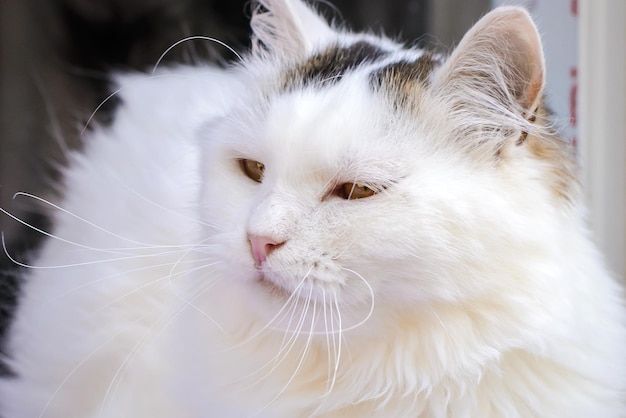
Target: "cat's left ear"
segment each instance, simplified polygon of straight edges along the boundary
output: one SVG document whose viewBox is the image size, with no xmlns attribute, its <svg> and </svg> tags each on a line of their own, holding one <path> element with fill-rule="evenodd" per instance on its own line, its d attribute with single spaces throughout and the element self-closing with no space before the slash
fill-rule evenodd
<svg viewBox="0 0 626 418">
<path fill-rule="evenodd" d="M 473 90 L 483 92 L 512 110 L 511 106 L 527 115 L 533 114 L 540 102 L 545 81 L 545 65 L 541 42 L 536 26 L 525 9 L 517 7 L 500 7 L 487 14 L 468 31 L 443 67 L 435 76 L 434 83 L 458 94 L 469 93 Z"/>
<path fill-rule="evenodd" d="M 251 21 L 251 25 L 253 32 L 253 47 L 259 47 L 259 42 L 270 52 L 286 58 L 302 58 L 308 56 L 320 46 L 328 42 L 333 36 L 334 32 L 323 18 L 311 7 L 300 0 L 257 0 Z"/>
</svg>

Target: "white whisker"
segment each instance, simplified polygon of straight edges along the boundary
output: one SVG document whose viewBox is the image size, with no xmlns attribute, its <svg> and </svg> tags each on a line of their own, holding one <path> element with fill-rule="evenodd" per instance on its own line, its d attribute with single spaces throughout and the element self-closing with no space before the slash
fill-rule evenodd
<svg viewBox="0 0 626 418">
<path fill-rule="evenodd" d="M 79 136 L 83 136 L 99 110 L 110 100 L 124 90 L 124 87 L 122 87 L 117 89 L 104 98 L 100 103 L 94 110 L 90 115 L 81 130 Z"/>
<path fill-rule="evenodd" d="M 278 352 L 263 365 L 252 372 L 229 383 L 230 384 L 244 381 L 261 372 L 271 366 L 271 368 L 260 377 L 251 383 L 241 387 L 236 391 L 243 392 L 259 384 L 274 372 L 288 357 L 298 340 L 299 333 L 303 326 L 305 321 L 307 311 L 306 307 L 302 311 L 296 327 L 296 331 L 292 333 L 288 339 L 287 336 L 290 330 L 286 330 Z M 290 317 L 290 324 L 295 315 L 297 304 L 301 298 L 297 298 L 295 301 L 294 308 Z"/>
<path fill-rule="evenodd" d="M 19 223 L 41 234 L 65 243 L 81 248 L 92 250 L 100 251 L 100 249 L 93 247 L 77 243 L 60 237 L 50 233 L 35 226 L 19 218 L 2 208 L 0 208 L 0 212 L 1 212 L 8 216 Z"/>
<path fill-rule="evenodd" d="M 332 365 L 331 344 L 330 339 L 333 338 L 333 346 L 334 344 L 334 334 L 329 333 L 329 326 L 327 312 L 327 302 L 325 289 L 322 289 L 323 310 L 324 326 L 326 341 L 327 360 L 328 364 L 327 373 L 327 387 L 325 393 L 330 393 Z M 332 324 L 330 324 L 331 330 L 332 328 Z M 324 397 L 325 395 L 321 396 Z"/>
<path fill-rule="evenodd" d="M 355 242 L 356 241 L 352 241 L 346 245 L 338 254 L 332 257 L 333 262 L 334 261 L 340 258 Z"/>
<path fill-rule="evenodd" d="M 128 353 L 112 378 L 104 394 L 101 406 L 100 413 L 101 417 L 103 414 L 108 400 L 113 397 L 122 381 L 125 374 L 143 346 L 153 332 L 158 326 L 162 325 L 159 332 L 152 336 L 153 340 L 157 338 L 177 316 L 182 310 L 178 308 L 173 310 L 172 315 L 167 316 L 164 312 L 158 319 L 153 322 L 135 344 L 129 353 Z"/>
<path fill-rule="evenodd" d="M 188 255 L 189 251 L 182 255 L 180 259 L 171 267 L 168 277 L 171 292 L 182 301 L 185 307 L 189 307 L 200 313 L 211 321 L 224 335 L 226 332 L 220 324 L 212 318 L 205 312 L 197 307 L 192 301 L 198 298 L 218 282 L 219 280 L 214 280 L 204 284 L 203 288 L 190 294 L 196 293 L 192 299 L 179 295 L 173 287 L 173 284 L 171 280 L 173 276 L 173 272 L 177 265 L 179 265 L 183 258 Z M 186 275 L 192 272 L 208 268 L 221 263 L 219 261 L 208 264 L 202 264 L 193 269 L 189 269 L 177 274 L 178 275 Z M 198 262 L 204 260 L 192 260 Z"/>
<path fill-rule="evenodd" d="M 167 254 L 171 254 L 171 252 L 163 253 L 140 255 L 134 255 L 122 257 L 103 259 L 70 264 L 57 265 L 41 266 L 30 265 L 19 261 L 12 257 L 8 251 L 3 232 L 0 232 L 0 237 L 2 242 L 2 246 L 5 254 L 12 262 L 19 266 L 31 269 L 59 269 L 77 267 L 102 264 L 113 262 L 131 260 L 139 258 L 148 258 L 161 257 Z M 98 249 L 92 249 L 96 251 L 101 251 Z"/>
<path fill-rule="evenodd" d="M 375 305 L 375 294 L 373 289 L 371 286 L 363 276 L 355 271 L 344 267 L 341 269 L 352 273 L 360 279 L 361 279 L 368 289 L 370 294 L 371 302 L 369 310 L 365 318 L 356 324 L 351 326 L 344 329 L 340 327 L 340 331 L 344 332 L 352 330 L 357 328 L 361 326 L 369 320 L 373 314 Z M 337 305 L 337 299 L 335 294 L 335 301 Z M 339 309 L 338 304 L 336 309 Z"/>
<path fill-rule="evenodd" d="M 194 301 L 201 297 L 205 292 L 209 290 L 219 281 L 224 279 L 220 277 L 216 280 L 208 281 L 203 284 L 203 286 L 191 292 L 187 295 L 181 296 L 176 294 L 182 303 L 181 306 L 181 310 L 186 308 L 190 308 L 197 312 L 207 319 L 212 323 L 225 335 L 228 335 L 225 329 L 213 318 L 204 311 L 195 305 Z"/>
<path fill-rule="evenodd" d="M 74 218 L 79 220 L 84 223 L 107 234 L 131 243 L 143 246 L 150 246 L 150 244 L 139 242 L 126 237 L 124 237 L 106 229 L 89 221 L 84 218 L 57 205 L 44 198 L 29 193 L 23 192 L 16 192 L 13 197 L 14 199 L 19 196 L 23 196 L 42 202 L 49 206 Z M 33 228 L 38 232 L 43 233 L 43 231 Z M 5 214 L 7 212 L 0 208 Z M 12 216 L 14 220 L 17 218 Z M 51 236 L 46 233 L 43 234 Z"/>
<path fill-rule="evenodd" d="M 240 390 L 244 390 L 254 386 L 275 371 L 286 358 L 295 344 L 305 321 L 312 294 L 311 288 L 307 299 L 305 301 L 300 295 L 300 291 L 303 284 L 311 270 L 311 269 L 300 282 L 294 291 L 285 303 L 279 312 L 263 329 L 276 320 L 280 312 L 284 311 L 285 307 L 289 304 L 292 308 L 288 310 L 286 314 L 289 315 L 289 320 L 287 325 L 284 330 L 284 334 L 277 354 L 262 366 L 249 374 L 230 383 L 242 381 L 260 372 L 273 363 L 273 365 L 269 372 L 265 373 L 263 377 L 252 384 Z M 304 302 L 305 306 L 302 310 L 298 322 L 291 333 L 291 325 L 297 311 L 297 307 L 300 300 Z M 283 352 L 286 354 L 280 358 Z M 289 338 L 287 336 L 290 332 L 291 334 Z M 258 336 L 259 332 L 254 335 Z"/>
<path fill-rule="evenodd" d="M 290 304 L 294 307 L 288 311 L 287 314 L 289 319 L 287 325 L 283 334 L 283 338 L 280 345 L 279 353 L 283 351 L 287 344 L 297 337 L 297 333 L 293 332 L 290 332 L 292 322 L 295 317 L 299 303 L 302 299 L 300 297 L 296 297 L 293 304 Z M 299 323 L 303 319 L 302 315 Z M 296 329 L 298 329 L 298 325 L 296 325 Z"/>
<path fill-rule="evenodd" d="M 312 266 L 299 283 L 278 312 L 260 329 L 252 335 L 247 338 L 242 342 L 233 346 L 233 348 L 238 348 L 248 343 L 252 340 L 260 335 L 269 329 L 275 329 L 271 326 L 279 319 L 291 300 L 298 297 L 299 291 L 310 274 L 313 268 Z"/>
<path fill-rule="evenodd" d="M 101 108 L 110 100 L 126 89 L 126 87 L 120 87 L 114 91 L 105 98 L 99 104 L 90 115 L 84 125 L 80 132 L 80 136 L 83 136 L 87 130 L 89 126 Z M 174 74 L 154 74 L 145 77 L 145 80 L 152 80 L 167 77 L 181 77 L 180 75 Z M 187 74 L 185 77 L 189 77 Z"/>
<path fill-rule="evenodd" d="M 342 331 L 342 321 L 341 314 L 338 302 L 337 296 L 335 293 L 334 298 L 334 304 L 337 312 L 338 326 L 337 341 L 335 344 L 334 333 L 333 334 L 333 347 L 335 355 L 335 362 L 334 367 L 333 376 L 328 393 L 330 393 L 334 387 L 337 377 L 341 358 L 342 346 L 342 340 L 343 336 Z M 332 318 L 331 323 L 332 325 Z"/>
<path fill-rule="evenodd" d="M 179 298 L 184 302 L 186 302 L 186 300 L 179 296 L 172 288 L 171 284 L 171 280 L 173 276 L 180 276 L 185 275 L 191 272 L 205 268 L 217 263 L 212 264 L 204 265 L 173 274 L 170 270 L 170 273 L 164 276 L 154 279 L 147 283 L 145 283 L 112 300 L 95 311 L 94 313 L 97 313 L 132 295 L 137 293 L 144 289 L 159 283 L 167 280 L 170 284 L 170 290 L 172 290 L 172 294 L 176 295 Z"/>
<path fill-rule="evenodd" d="M 311 343 L 313 336 L 313 330 L 315 326 L 315 317 L 316 303 L 313 303 L 313 314 L 311 318 L 311 324 L 309 332 L 303 352 L 294 371 L 284 386 L 268 403 L 250 417 L 257 416 L 266 409 L 285 393 L 291 383 L 295 378 L 303 365 L 311 345 Z M 313 288 L 311 287 L 308 294 L 306 303 L 307 303 L 306 307 L 304 311 L 304 315 L 308 314 L 308 312 L 312 296 Z M 298 334 L 300 333 L 301 329 L 299 329 Z"/>
<path fill-rule="evenodd" d="M 120 272 L 94 280 L 87 282 L 75 287 L 68 290 L 52 299 L 49 299 L 49 301 L 54 301 L 65 297 L 75 292 L 102 282 L 114 279 L 118 277 L 137 272 L 148 270 L 155 268 L 167 267 L 172 263 L 163 263 L 161 264 L 155 264 L 132 269 Z M 186 263 L 196 263 L 198 260 L 190 260 Z"/>
<path fill-rule="evenodd" d="M 189 307 L 194 307 L 190 300 L 179 296 L 183 303 L 177 305 L 171 309 L 162 313 L 158 319 L 154 321 L 129 352 L 111 380 L 103 398 L 101 409 L 101 414 L 103 413 L 107 400 L 115 394 L 122 381 L 124 375 L 142 348 L 151 336 L 152 340 L 159 337 L 162 332 L 174 321 L 179 314 Z M 192 293 L 196 293 L 192 300 L 198 297 L 211 287 L 212 283 L 197 291 Z M 225 334 L 225 330 L 213 319 L 204 313 L 203 314 L 208 318 Z M 207 266 L 203 264 L 202 268 Z M 159 331 L 154 333 L 155 329 Z"/>
<path fill-rule="evenodd" d="M 215 38 L 210 37 L 206 36 L 190 36 L 176 42 L 166 49 L 161 55 L 156 62 L 152 71 L 153 76 L 155 74 L 161 62 L 164 58 L 172 49 L 185 42 L 193 40 L 202 40 L 214 42 L 226 48 L 231 52 L 243 63 L 243 58 L 231 47 L 225 43 Z"/>
<path fill-rule="evenodd" d="M 125 323 L 125 327 L 114 333 L 80 360 L 64 378 L 54 391 L 42 409 L 38 418 L 43 418 L 54 400 L 59 393 L 76 372 L 104 347 L 121 334 L 127 329 L 134 325 L 149 315 L 147 314 L 129 323 Z"/>
<path fill-rule="evenodd" d="M 190 220 L 196 224 L 213 228 L 217 228 L 219 225 L 215 223 L 208 223 L 196 218 L 185 215 L 180 212 L 164 206 L 150 199 L 129 186 L 118 177 L 118 180 L 126 190 L 142 200 L 170 214 L 172 214 L 182 219 Z"/>
</svg>

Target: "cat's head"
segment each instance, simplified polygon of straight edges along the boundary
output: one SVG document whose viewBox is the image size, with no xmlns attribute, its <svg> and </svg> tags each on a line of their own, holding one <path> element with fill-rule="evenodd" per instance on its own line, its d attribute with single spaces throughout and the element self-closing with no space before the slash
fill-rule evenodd
<svg viewBox="0 0 626 418">
<path fill-rule="evenodd" d="M 373 302 L 379 310 L 398 313 L 426 307 L 433 303 L 458 304 L 498 295 L 505 304 L 512 289 L 533 287 L 523 279 L 546 244 L 554 225 L 552 215 L 572 205 L 573 188 L 565 146 L 549 132 L 541 103 L 545 76 L 544 60 L 538 32 L 527 12 L 518 8 L 499 8 L 485 16 L 467 34 L 449 57 L 407 48 L 388 39 L 333 29 L 310 7 L 299 1 L 263 0 L 253 16 L 254 48 L 240 71 L 249 84 L 248 94 L 221 120 L 211 124 L 203 133 L 207 143 L 202 214 L 211 227 L 207 232 L 214 252 L 229 279 L 250 287 L 256 296 L 275 308 L 300 299 L 297 310 L 316 301 L 322 306 L 333 306 L 356 323 L 368 315 Z"/>
</svg>

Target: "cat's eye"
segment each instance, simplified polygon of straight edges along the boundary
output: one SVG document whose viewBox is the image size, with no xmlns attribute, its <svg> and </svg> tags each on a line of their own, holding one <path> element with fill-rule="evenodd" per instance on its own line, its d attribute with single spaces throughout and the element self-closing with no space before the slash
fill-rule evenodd
<svg viewBox="0 0 626 418">
<path fill-rule="evenodd" d="M 376 194 L 377 192 L 371 188 L 363 184 L 357 183 L 348 182 L 343 184 L 339 186 L 337 190 L 337 194 L 341 197 L 348 200 L 360 199 L 370 197 Z"/>
<path fill-rule="evenodd" d="M 246 176 L 256 182 L 262 182 L 265 167 L 264 164 L 254 160 L 242 159 L 240 163 L 242 170 Z"/>
</svg>

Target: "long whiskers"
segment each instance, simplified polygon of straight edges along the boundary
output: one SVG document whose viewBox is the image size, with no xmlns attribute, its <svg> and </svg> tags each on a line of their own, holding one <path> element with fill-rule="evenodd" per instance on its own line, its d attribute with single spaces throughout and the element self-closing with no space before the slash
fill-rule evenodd
<svg viewBox="0 0 626 418">
<path fill-rule="evenodd" d="M 162 257 L 182 251 L 201 250 L 209 247 L 203 243 L 183 244 L 172 244 L 168 245 L 147 243 L 126 237 L 94 223 L 79 215 L 57 205 L 41 197 L 26 192 L 19 192 L 14 195 L 14 199 L 18 197 L 26 197 L 45 204 L 66 215 L 72 217 L 89 226 L 110 236 L 135 245 L 136 246 L 117 246 L 109 248 L 101 247 L 95 247 L 71 240 L 62 237 L 37 227 L 12 214 L 1 207 L 0 212 L 14 220 L 45 236 L 86 251 L 100 252 L 120 256 L 69 264 L 42 266 L 31 265 L 16 260 L 8 251 L 4 234 L 2 233 L 2 244 L 5 255 L 17 265 L 32 269 L 55 269 L 81 266 L 127 260 L 144 257 Z M 161 209 L 173 213 L 177 213 L 171 209 L 166 208 L 134 192 L 133 193 Z M 168 250 L 154 253 L 153 250 Z M 141 254 L 148 250 L 152 252 Z M 127 187 L 130 192 L 134 191 Z M 196 222 L 201 222 L 195 219 Z"/>
<path fill-rule="evenodd" d="M 14 199 L 20 196 L 27 197 L 45 204 L 82 222 L 94 228 L 112 236 L 134 244 L 145 246 L 151 246 L 148 244 L 144 243 L 122 236 L 93 223 L 82 217 L 59 206 L 39 196 L 24 192 L 18 192 L 14 194 L 13 199 Z M 21 223 L 26 224 L 0 207 L 0 211 L 1 211 Z M 39 232 L 45 234 L 43 235 L 52 236 L 51 235 L 30 225 L 26 225 Z M 61 240 L 67 242 L 69 241 Z M 87 248 L 94 249 L 89 247 Z"/>
<path fill-rule="evenodd" d="M 195 267 L 190 269 L 175 273 L 171 272 L 164 276 L 154 279 L 135 288 L 129 291 L 110 301 L 106 304 L 97 309 L 94 313 L 96 313 L 109 307 L 124 299 L 137 293 L 149 287 L 159 283 L 167 280 L 170 284 L 170 288 L 172 287 L 171 282 L 174 277 L 178 277 L 183 276 L 195 271 L 200 270 L 218 263 L 213 263 L 207 265 L 207 264 Z M 173 294 L 179 298 L 186 303 L 190 303 L 185 299 L 180 296 L 171 288 Z"/>
<path fill-rule="evenodd" d="M 43 418 L 57 396 L 73 376 L 93 357 L 101 350 L 112 341 L 128 329 L 135 325 L 137 323 L 145 319 L 150 314 L 147 314 L 142 317 L 138 318 L 130 323 L 126 323 L 124 327 L 114 333 L 104 341 L 92 350 L 75 365 L 69 373 L 65 376 L 51 395 L 42 409 L 38 417 L 39 418 Z"/>
<path fill-rule="evenodd" d="M 33 225 L 21 219 L 2 208 L 0 208 L 0 212 L 1 212 L 8 216 L 19 223 L 41 234 L 54 239 L 82 248 L 90 250 L 100 250 L 100 249 L 75 242 L 71 241 L 55 235 Z M 2 230 L 3 243 L 4 241 L 4 234 Z"/>
<path fill-rule="evenodd" d="M 313 269 L 312 266 L 298 284 L 287 300 L 275 315 L 260 329 L 240 343 L 233 346 L 232 348 L 238 348 L 248 343 L 261 335 L 269 329 L 282 317 L 283 313 L 287 308 L 292 300 L 298 298 L 300 290 Z"/>
<path fill-rule="evenodd" d="M 313 331 L 316 324 L 316 310 L 317 304 L 313 302 L 313 310 L 310 328 L 306 342 L 299 360 L 293 372 L 288 380 L 278 393 L 263 407 L 251 416 L 252 417 L 257 416 L 271 405 L 283 395 L 291 384 L 299 372 L 309 352 L 313 336 Z M 310 287 L 306 302 L 306 307 L 303 313 L 306 315 L 311 304 L 312 290 Z"/>
<path fill-rule="evenodd" d="M 143 200 L 157 208 L 175 216 L 184 219 L 189 220 L 196 224 L 213 228 L 217 228 L 219 226 L 214 223 L 209 223 L 199 219 L 185 215 L 177 211 L 170 208 L 164 206 L 150 199 L 129 186 L 124 182 L 118 178 L 123 187 L 128 191 L 137 197 Z"/>
<path fill-rule="evenodd" d="M 83 222 L 96 229 L 116 238 L 138 245 L 138 247 L 127 247 L 119 246 L 112 248 L 100 248 L 82 244 L 56 235 L 35 226 L 19 218 L 2 208 L 0 208 L 1 212 L 18 222 L 47 237 L 54 239 L 84 250 L 120 255 L 123 257 L 109 258 L 78 263 L 48 266 L 40 266 L 30 265 L 19 261 L 12 257 L 6 245 L 6 241 L 3 232 L 0 233 L 4 253 L 14 263 L 19 266 L 33 269 L 45 269 L 64 268 L 118 261 L 142 257 L 160 257 L 172 253 L 178 252 L 185 248 L 192 248 L 196 249 L 200 248 L 199 244 L 183 244 L 159 245 L 144 243 L 119 235 L 83 218 L 40 197 L 26 193 L 20 193 L 15 195 L 21 195 L 35 199 L 50 205 L 56 209 Z M 138 254 L 137 251 L 148 250 L 161 249 L 173 250 L 170 252 L 165 252 L 145 254 Z"/>
<path fill-rule="evenodd" d="M 104 394 L 103 399 L 101 404 L 100 415 L 104 415 L 105 408 L 109 399 L 114 397 L 127 371 L 135 359 L 147 342 L 156 340 L 160 335 L 175 318 L 184 310 L 184 306 L 179 306 L 169 315 L 163 314 L 157 320 L 152 323 L 149 327 L 137 341 L 118 368 L 111 380 Z M 160 331 L 155 333 L 155 330 Z"/>
<path fill-rule="evenodd" d="M 337 343 L 333 345 L 333 349 L 336 357 L 335 363 L 335 367 L 333 373 L 333 377 L 329 388 L 328 393 L 330 393 L 335 384 L 337 377 L 341 356 L 342 341 L 343 335 L 343 330 L 341 312 L 336 294 L 334 296 L 334 304 L 336 309 L 337 317 L 338 328 L 337 339 Z M 333 322 L 331 317 L 331 327 Z M 333 341 L 334 344 L 334 338 Z"/>
<path fill-rule="evenodd" d="M 327 301 L 325 291 L 323 296 L 324 306 L 324 316 L 326 335 L 327 360 L 328 364 L 326 389 L 324 393 L 320 395 L 321 402 L 316 409 L 312 412 L 310 416 L 315 416 L 323 409 L 325 400 L 332 392 L 335 386 L 338 377 L 342 354 L 342 349 L 343 335 L 341 331 L 342 325 L 341 313 L 338 302 L 337 295 L 333 294 L 333 299 L 328 301 L 329 317 L 327 319 L 326 312 Z M 333 312 L 336 309 L 337 315 L 338 330 L 335 333 L 335 320 Z M 331 338 L 332 340 L 332 348 L 331 345 Z"/>
<path fill-rule="evenodd" d="M 253 383 L 240 390 L 241 391 L 254 386 L 262 381 L 277 369 L 287 357 L 295 344 L 304 324 L 310 302 L 310 300 L 304 301 L 305 307 L 301 310 L 300 317 L 291 335 L 287 337 L 290 332 L 292 322 L 296 316 L 298 304 L 302 299 L 300 295 L 301 289 L 310 271 L 300 282 L 287 300 L 276 314 L 266 324 L 266 325 L 242 342 L 231 347 L 228 351 L 244 346 L 259 337 L 270 329 L 271 325 L 285 317 L 289 318 L 280 347 L 277 353 L 263 365 L 246 375 L 238 378 L 224 385 L 227 386 L 246 380 L 261 372 L 271 366 L 271 369 Z"/>
<path fill-rule="evenodd" d="M 271 368 L 260 377 L 253 382 L 237 390 L 242 392 L 259 384 L 273 373 L 289 356 L 296 344 L 304 326 L 310 304 L 310 300 L 304 300 L 304 307 L 301 311 L 299 319 L 294 330 L 288 338 L 289 330 L 285 330 L 284 336 L 279 349 L 276 354 L 263 365 L 252 372 L 230 383 L 242 382 L 261 372 L 271 366 Z M 298 303 L 301 298 L 297 298 L 293 304 L 293 309 L 290 316 L 289 323 L 291 323 L 297 311 L 297 307 Z"/>
<path fill-rule="evenodd" d="M 111 380 L 103 398 L 101 409 L 101 413 L 103 412 L 108 399 L 114 396 L 127 371 L 141 350 L 149 341 L 153 341 L 161 335 L 165 330 L 176 318 L 180 314 L 186 309 L 191 307 L 196 308 L 193 302 L 215 283 L 215 281 L 208 283 L 200 289 L 193 290 L 187 295 L 180 295 L 176 292 L 173 293 L 180 299 L 181 303 L 177 304 L 171 309 L 165 312 L 156 320 L 152 324 L 137 341 L 131 350 L 126 356 Z M 200 311 L 215 324 L 218 329 L 226 335 L 226 332 L 214 319 L 209 317 L 206 313 Z M 210 267 L 210 265 L 203 264 L 195 269 L 191 269 L 181 272 L 183 274 L 202 268 Z M 172 280 L 169 276 L 167 279 Z"/>
<path fill-rule="evenodd" d="M 198 299 L 202 296 L 214 286 L 221 280 L 223 280 L 222 276 L 218 278 L 207 282 L 201 287 L 197 289 L 185 296 L 176 295 L 181 301 L 181 310 L 185 308 L 192 309 L 207 319 L 217 327 L 222 334 L 227 335 L 226 330 L 213 318 L 203 310 L 194 303 Z"/>
<path fill-rule="evenodd" d="M 67 268 L 101 264 L 135 259 L 140 258 L 152 258 L 161 257 L 165 255 L 180 252 L 181 250 L 169 252 L 139 255 L 130 255 L 122 257 L 110 258 L 76 263 L 56 265 L 41 266 L 33 265 L 21 262 L 12 257 L 7 248 L 4 233 L 0 231 L 0 238 L 5 255 L 14 263 L 19 266 L 31 269 L 62 269 Z M 101 250 L 93 248 L 93 250 L 101 251 Z"/>
<path fill-rule="evenodd" d="M 330 312 L 331 316 L 330 321 L 332 342 L 333 347 L 334 361 L 334 367 L 332 377 L 328 386 L 326 394 L 329 394 L 332 390 L 335 384 L 337 377 L 340 362 L 341 358 L 342 338 L 341 330 L 342 326 L 341 311 L 339 310 L 338 303 L 336 295 L 334 295 L 334 305 L 336 310 L 331 309 Z M 333 312 L 337 312 L 337 322 L 340 330 L 337 334 L 337 338 L 335 340 L 335 332 L 334 325 L 335 321 L 333 316 Z"/>
<path fill-rule="evenodd" d="M 82 284 L 70 289 L 59 295 L 55 296 L 51 301 L 61 299 L 73 293 L 97 284 L 117 278 L 125 275 L 148 270 L 152 269 L 156 269 L 166 267 L 172 265 L 169 261 L 168 263 L 154 264 L 149 265 L 123 271 L 86 282 Z M 186 263 L 195 263 L 202 260 L 190 260 Z"/>
</svg>

